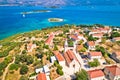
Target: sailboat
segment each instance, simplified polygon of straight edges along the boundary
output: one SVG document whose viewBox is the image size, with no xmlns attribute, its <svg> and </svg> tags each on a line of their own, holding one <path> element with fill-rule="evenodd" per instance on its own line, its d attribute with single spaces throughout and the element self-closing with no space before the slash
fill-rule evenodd
<svg viewBox="0 0 120 80">
<path fill-rule="evenodd" d="M 25 17 L 25 14 L 23 14 L 23 17 Z"/>
</svg>

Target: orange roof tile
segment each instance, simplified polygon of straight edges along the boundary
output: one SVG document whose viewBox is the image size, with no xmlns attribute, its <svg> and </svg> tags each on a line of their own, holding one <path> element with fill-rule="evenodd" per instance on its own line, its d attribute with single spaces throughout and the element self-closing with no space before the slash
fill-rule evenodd
<svg viewBox="0 0 120 80">
<path fill-rule="evenodd" d="M 108 70 L 115 76 L 116 76 L 120 75 L 120 68 L 116 65 L 112 65 L 114 66 L 108 66 L 104 68 Z"/>
<path fill-rule="evenodd" d="M 81 50 L 83 47 L 84 49 L 83 45 L 77 45 L 77 51 Z"/>
<path fill-rule="evenodd" d="M 102 70 L 90 70 L 92 71 L 88 71 L 88 74 L 91 79 L 94 78 L 100 77 L 104 76 L 104 72 L 103 74 Z"/>
<path fill-rule="evenodd" d="M 77 40 L 78 40 L 78 37 L 75 35 L 70 35 L 71 38 Z"/>
<path fill-rule="evenodd" d="M 88 41 L 88 45 L 91 46 L 95 46 L 95 42 L 93 41 Z"/>
<path fill-rule="evenodd" d="M 89 52 L 91 56 L 102 56 L 102 53 L 100 52 Z"/>
<path fill-rule="evenodd" d="M 59 51 L 55 51 L 53 52 L 56 57 L 58 61 L 64 61 L 65 60 L 63 56 L 61 55 Z"/>
<path fill-rule="evenodd" d="M 69 64 L 75 59 L 77 62 L 77 59 L 74 54 L 71 50 L 67 50 L 64 54 L 64 56 L 68 64 Z"/>
<path fill-rule="evenodd" d="M 96 34 L 92 34 L 92 36 L 96 36 L 101 37 L 103 36 L 103 33 L 94 33 Z"/>
<path fill-rule="evenodd" d="M 51 41 L 53 40 L 54 36 L 53 34 L 50 34 L 49 38 L 47 39 L 45 43 L 49 45 L 50 45 Z"/>
<path fill-rule="evenodd" d="M 116 57 L 120 56 L 120 52 L 113 52 L 118 56 Z"/>
<path fill-rule="evenodd" d="M 120 37 L 115 37 L 114 40 L 119 41 L 120 39 Z"/>
<path fill-rule="evenodd" d="M 39 73 L 37 77 L 37 80 L 47 80 L 46 75 L 43 73 Z"/>
</svg>

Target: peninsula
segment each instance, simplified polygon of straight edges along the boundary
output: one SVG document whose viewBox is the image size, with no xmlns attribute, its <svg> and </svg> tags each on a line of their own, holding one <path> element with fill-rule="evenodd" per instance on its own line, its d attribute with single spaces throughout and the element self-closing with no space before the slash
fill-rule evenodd
<svg viewBox="0 0 120 80">
<path fill-rule="evenodd" d="M 50 12 L 49 10 L 33 10 L 33 11 L 21 12 L 21 14 L 28 14 L 39 13 Z"/>
</svg>

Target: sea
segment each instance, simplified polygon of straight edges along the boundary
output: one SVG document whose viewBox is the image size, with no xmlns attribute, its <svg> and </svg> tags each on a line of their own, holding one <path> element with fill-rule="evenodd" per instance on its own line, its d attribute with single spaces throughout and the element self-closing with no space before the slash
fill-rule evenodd
<svg viewBox="0 0 120 80">
<path fill-rule="evenodd" d="M 55 26 L 58 26 L 66 24 L 89 24 L 101 24 L 115 26 L 120 26 L 120 5 L 112 6 L 113 5 L 108 6 L 104 5 L 103 6 L 99 6 L 95 5 L 96 6 L 67 6 L 56 8 L 49 8 L 38 6 L 0 6 L 0 40 L 1 40 L 10 36 L 21 33 L 35 30 L 39 30 L 43 28 Z M 35 10 L 48 10 L 51 12 L 45 12 L 35 13 L 27 14 L 24 16 L 20 13 L 22 12 L 33 11 Z M 51 18 L 61 18 L 65 20 L 62 22 L 49 22 L 48 19 Z"/>
</svg>

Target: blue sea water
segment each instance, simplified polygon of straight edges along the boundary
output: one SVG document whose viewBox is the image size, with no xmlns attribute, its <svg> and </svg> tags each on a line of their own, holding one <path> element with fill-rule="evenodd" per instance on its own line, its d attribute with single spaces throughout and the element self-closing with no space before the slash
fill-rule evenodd
<svg viewBox="0 0 120 80">
<path fill-rule="evenodd" d="M 115 6 L 109 5 L 111 6 L 81 6 L 75 7 L 71 6 L 63 7 L 56 9 L 44 8 L 39 6 L 35 7 L 31 6 L 29 7 L 21 6 L 23 7 L 17 6 L 12 7 L 8 6 L 0 7 L 0 39 L 2 39 L 15 34 L 25 32 L 30 31 L 47 27 L 60 25 L 69 24 L 93 24 L 97 23 L 100 24 L 109 25 L 120 26 L 120 6 Z M 35 10 L 49 10 L 52 12 L 43 13 L 39 13 L 29 14 L 25 15 L 25 19 L 20 13 L 26 11 L 32 11 Z M 55 18 L 53 17 L 62 18 L 66 20 L 63 22 L 52 23 L 48 22 L 47 18 Z"/>
</svg>

